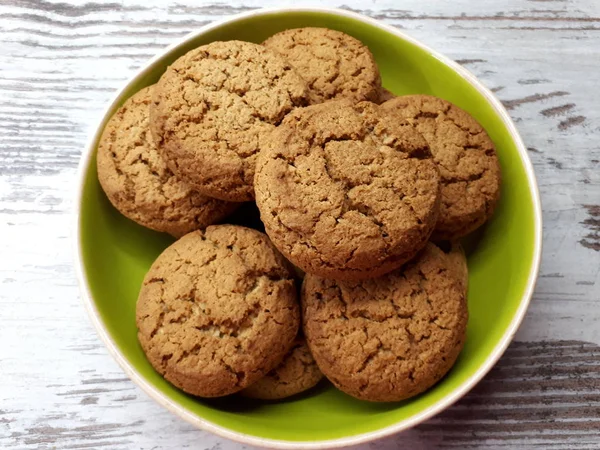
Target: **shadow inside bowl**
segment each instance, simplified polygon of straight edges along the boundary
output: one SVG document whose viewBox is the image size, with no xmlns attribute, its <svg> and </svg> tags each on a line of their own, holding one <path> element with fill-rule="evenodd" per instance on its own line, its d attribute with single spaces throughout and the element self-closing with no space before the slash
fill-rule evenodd
<svg viewBox="0 0 600 450">
<path fill-rule="evenodd" d="M 255 229 L 264 233 L 265 231 L 264 225 L 260 219 L 260 213 L 255 203 L 253 202 L 245 202 L 231 215 L 224 219 L 223 223 L 243 226 Z"/>
<path fill-rule="evenodd" d="M 471 233 L 460 240 L 460 242 L 464 250 L 465 254 L 467 258 L 474 253 L 475 253 L 478 247 L 485 237 L 487 225 L 485 224 L 480 227 Z"/>
<path fill-rule="evenodd" d="M 158 255 L 168 246 L 175 242 L 175 238 L 166 233 L 157 232 L 142 226 L 124 216 L 111 204 L 106 195 L 98 185 L 91 193 L 87 201 L 95 203 L 100 211 L 100 215 L 98 219 L 103 221 L 107 235 L 103 238 L 108 239 L 118 247 L 120 251 L 126 254 L 133 260 L 141 260 L 145 258 L 148 253 Z"/>
<path fill-rule="evenodd" d="M 320 397 L 332 394 L 344 403 L 351 404 L 365 412 L 375 414 L 393 410 L 399 407 L 408 400 L 404 401 L 384 403 L 370 402 L 357 399 L 336 389 L 325 377 L 314 387 L 304 392 L 279 400 L 264 400 L 248 398 L 238 394 L 217 398 L 201 399 L 206 405 L 224 412 L 233 413 L 246 413 L 258 410 L 265 407 L 284 405 L 291 402 L 301 402 Z M 195 399 L 192 395 L 187 397 Z"/>
<path fill-rule="evenodd" d="M 230 396 L 218 398 L 204 399 L 207 404 L 214 408 L 233 413 L 246 412 L 268 405 L 274 405 L 292 401 L 298 401 L 320 395 L 326 390 L 332 388 L 328 380 L 323 379 L 314 387 L 304 392 L 283 399 L 275 400 L 265 400 L 249 398 L 239 394 L 235 394 Z"/>
</svg>

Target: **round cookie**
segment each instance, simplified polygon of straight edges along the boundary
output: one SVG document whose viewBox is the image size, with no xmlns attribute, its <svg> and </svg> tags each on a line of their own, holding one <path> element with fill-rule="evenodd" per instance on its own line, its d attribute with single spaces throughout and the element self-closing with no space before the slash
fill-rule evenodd
<svg viewBox="0 0 600 450">
<path fill-rule="evenodd" d="M 143 89 L 128 99 L 122 107 L 111 117 L 104 130 L 98 147 L 97 158 L 98 179 L 109 200 L 117 210 L 130 219 L 146 227 L 179 237 L 193 230 L 207 226 L 222 219 L 237 208 L 237 204 L 208 197 L 197 192 L 172 173 L 155 145 L 149 129 L 149 109 L 153 86 Z"/>
<path fill-rule="evenodd" d="M 432 237 L 433 240 L 451 240 L 459 238 L 473 231 L 488 220 L 492 215 L 500 195 L 500 168 L 494 145 L 481 125 L 466 112 L 449 102 L 439 98 L 423 95 L 411 95 L 398 97 L 383 103 L 382 108 L 403 120 L 408 120 L 426 139 L 440 171 L 442 187 L 442 201 L 439 219 Z"/>
<path fill-rule="evenodd" d="M 463 347 L 468 316 L 465 296 L 455 273 L 450 267 L 444 253 L 432 244 L 428 244 L 417 257 L 403 268 L 376 279 L 359 282 L 338 282 L 307 274 L 302 287 L 302 305 L 303 327 L 309 347 L 320 369 L 337 388 L 359 399 L 382 402 L 403 400 L 425 391 L 439 381 L 451 368 Z"/>
<path fill-rule="evenodd" d="M 281 364 L 255 383 L 241 391 L 242 395 L 247 397 L 268 400 L 282 399 L 305 391 L 315 386 L 323 377 L 312 355 L 304 338 L 298 337 L 290 350 L 284 358 Z"/>
<path fill-rule="evenodd" d="M 377 101 L 381 82 L 379 70 L 372 54 L 368 48 L 358 40 L 342 32 L 324 28 L 307 28 L 291 29 L 275 34 L 266 40 L 263 45 L 282 54 L 306 81 L 310 89 L 311 104 L 319 103 L 333 99 L 348 98 L 356 102 L 365 100 Z"/>
<path fill-rule="evenodd" d="M 253 182 L 255 158 L 269 134 L 291 109 L 308 103 L 307 85 L 281 56 L 257 44 L 238 41 L 215 42 L 196 48 L 178 59 L 165 72 L 157 84 L 151 109 L 151 129 L 165 154 L 173 171 L 200 192 L 213 197 L 231 201 L 247 201 L 253 199 Z"/>
<path fill-rule="evenodd" d="M 151 365 L 171 383 L 188 393 L 203 397 L 223 396 L 239 391 L 257 381 L 279 364 L 293 343 L 299 329 L 299 311 L 294 280 L 287 263 L 269 242 L 267 236 L 255 230 L 231 225 L 216 225 L 188 234 L 167 248 L 156 260 L 145 277 L 137 302 L 136 317 L 139 341 Z"/>
<path fill-rule="evenodd" d="M 306 272 L 334 279 L 363 279 L 377 276 L 395 269 L 414 256 L 425 244 L 436 222 L 439 206 L 439 177 L 425 141 L 409 124 L 402 124 L 379 113 L 378 105 L 367 102 L 357 104 L 341 101 L 333 101 L 296 110 L 289 115 L 273 134 L 270 143 L 259 155 L 255 180 L 256 201 L 267 233 L 277 248 L 294 264 Z"/>
</svg>

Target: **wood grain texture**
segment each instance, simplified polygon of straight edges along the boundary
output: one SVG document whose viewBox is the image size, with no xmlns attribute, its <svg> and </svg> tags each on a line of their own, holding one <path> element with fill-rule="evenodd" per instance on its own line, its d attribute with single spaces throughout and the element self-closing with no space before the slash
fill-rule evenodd
<svg viewBox="0 0 600 450">
<path fill-rule="evenodd" d="M 165 3 L 154 0 L 113 2 L 0 0 L 0 263 L 0 375 L 0 449 L 237 449 L 242 447 L 193 428 L 156 405 L 123 375 L 101 344 L 83 311 L 72 266 L 70 230 L 75 173 L 82 149 L 109 98 L 137 68 L 158 51 L 190 31 L 213 20 L 261 6 L 281 6 L 283 2 L 246 0 L 217 3 L 187 0 Z M 514 119 L 530 151 L 540 186 L 544 212 L 544 256 L 538 286 L 526 319 L 515 341 L 498 365 L 475 390 L 448 411 L 410 431 L 360 449 L 499 448 L 599 449 L 600 445 L 600 227 L 600 98 L 597 75 L 600 71 L 600 3 L 593 0 L 530 0 L 427 2 L 419 0 L 351 0 L 337 4 L 391 24 L 462 63 L 500 97 Z"/>
</svg>

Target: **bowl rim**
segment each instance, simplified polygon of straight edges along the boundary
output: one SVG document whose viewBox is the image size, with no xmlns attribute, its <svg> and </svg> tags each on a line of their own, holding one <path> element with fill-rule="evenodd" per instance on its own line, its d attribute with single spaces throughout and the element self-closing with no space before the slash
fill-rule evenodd
<svg viewBox="0 0 600 450">
<path fill-rule="evenodd" d="M 96 331 L 112 356 L 130 379 L 155 401 L 173 413 L 200 429 L 243 444 L 280 449 L 321 449 L 336 448 L 364 443 L 383 438 L 411 428 L 448 408 L 474 387 L 492 368 L 508 347 L 524 318 L 535 288 L 540 266 L 542 249 L 542 223 L 541 200 L 534 170 L 526 148 L 510 116 L 498 98 L 464 67 L 392 26 L 355 12 L 337 8 L 323 7 L 272 7 L 253 10 L 225 17 L 201 27 L 173 43 L 145 63 L 114 96 L 102 113 L 94 131 L 90 136 L 80 159 L 77 177 L 77 189 L 74 207 L 73 243 L 75 256 L 75 265 L 83 303 Z M 449 394 L 414 416 L 377 430 L 357 435 L 334 439 L 310 441 L 297 441 L 263 438 L 232 430 L 195 415 L 167 397 L 143 378 L 121 352 L 103 324 L 98 310 L 93 300 L 89 284 L 84 270 L 80 213 L 87 172 L 91 164 L 94 147 L 102 131 L 101 127 L 115 105 L 122 101 L 125 93 L 135 83 L 150 72 L 159 59 L 203 34 L 224 25 L 249 18 L 278 13 L 294 13 L 313 12 L 343 16 L 377 27 L 426 51 L 456 72 L 481 93 L 504 123 L 517 149 L 527 177 L 529 191 L 533 198 L 534 226 L 534 253 L 525 291 L 516 312 L 501 339 L 475 373 Z"/>
</svg>

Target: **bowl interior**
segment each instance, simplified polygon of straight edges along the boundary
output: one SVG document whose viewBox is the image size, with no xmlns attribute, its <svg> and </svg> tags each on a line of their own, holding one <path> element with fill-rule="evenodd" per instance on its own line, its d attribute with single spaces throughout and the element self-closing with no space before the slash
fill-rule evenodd
<svg viewBox="0 0 600 450">
<path fill-rule="evenodd" d="M 167 236 L 144 229 L 123 217 L 110 205 L 97 180 L 94 156 L 87 167 L 80 209 L 80 240 L 83 258 L 83 271 L 102 322 L 121 353 L 140 375 L 169 399 L 193 414 L 232 431 L 264 438 L 292 441 L 327 440 L 351 436 L 377 430 L 409 418 L 430 408 L 474 375 L 501 340 L 523 299 L 534 258 L 534 200 L 519 152 L 502 120 L 482 95 L 454 70 L 426 51 L 372 24 L 326 12 L 276 12 L 262 15 L 247 17 L 219 26 L 172 50 L 141 75 L 120 97 L 123 101 L 142 87 L 156 82 L 168 64 L 192 48 L 216 40 L 236 39 L 259 42 L 276 32 L 292 27 L 319 26 L 341 30 L 358 38 L 371 49 L 380 67 L 385 87 L 397 94 L 421 93 L 437 95 L 453 102 L 473 114 L 484 126 L 497 146 L 503 173 L 502 197 L 494 218 L 467 243 L 470 274 L 469 301 L 470 318 L 466 345 L 454 368 L 440 383 L 426 393 L 407 401 L 388 404 L 374 404 L 353 399 L 325 383 L 309 393 L 287 401 L 275 402 L 250 401 L 236 397 L 214 400 L 197 399 L 181 392 L 162 379 L 147 362 L 136 338 L 135 303 L 143 277 L 153 261 L 172 240 Z"/>
</svg>

